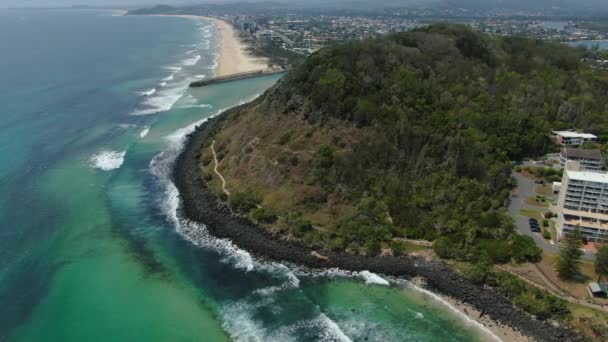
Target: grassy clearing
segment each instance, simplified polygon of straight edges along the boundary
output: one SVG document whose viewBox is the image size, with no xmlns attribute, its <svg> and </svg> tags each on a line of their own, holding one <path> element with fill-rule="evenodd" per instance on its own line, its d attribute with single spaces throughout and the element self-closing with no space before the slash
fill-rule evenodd
<svg viewBox="0 0 608 342">
<path fill-rule="evenodd" d="M 536 219 L 540 222 L 542 222 L 543 219 L 542 212 L 541 210 L 531 209 L 520 209 L 519 212 L 520 215 L 531 218 L 535 218 Z"/>
<path fill-rule="evenodd" d="M 526 205 L 535 206 L 537 207 L 548 208 L 550 204 L 550 201 L 546 199 L 543 201 L 535 197 L 529 197 L 524 200 Z"/>
<path fill-rule="evenodd" d="M 551 196 L 553 195 L 553 191 L 552 186 L 551 186 L 547 184 L 542 184 L 544 185 L 537 185 L 535 188 L 535 192 L 540 195 L 545 196 Z"/>
</svg>

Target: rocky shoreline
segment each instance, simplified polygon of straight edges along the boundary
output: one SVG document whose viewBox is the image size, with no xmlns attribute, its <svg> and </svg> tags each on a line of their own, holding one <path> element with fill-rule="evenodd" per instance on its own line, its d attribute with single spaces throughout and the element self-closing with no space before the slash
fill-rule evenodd
<svg viewBox="0 0 608 342">
<path fill-rule="evenodd" d="M 209 232 L 216 237 L 230 239 L 235 245 L 257 256 L 279 261 L 285 261 L 313 268 L 337 268 L 354 271 L 368 270 L 375 273 L 405 278 L 422 277 L 427 281 L 425 288 L 436 293 L 458 299 L 470 305 L 494 320 L 520 331 L 525 335 L 539 341 L 582 341 L 581 337 L 571 329 L 556 327 L 549 323 L 536 320 L 513 306 L 510 300 L 490 289 L 470 282 L 454 272 L 449 266 L 439 262 L 431 262 L 420 258 L 404 257 L 374 257 L 356 256 L 330 251 L 319 251 L 326 259 L 314 255 L 313 250 L 297 243 L 285 241 L 242 218 L 231 214 L 230 210 L 211 192 L 203 178 L 198 165 L 201 147 L 208 144 L 216 131 L 220 128 L 220 124 L 237 107 L 205 122 L 190 134 L 182 152 L 176 161 L 173 177 L 181 197 L 180 214 L 185 218 L 205 224 Z"/>
</svg>

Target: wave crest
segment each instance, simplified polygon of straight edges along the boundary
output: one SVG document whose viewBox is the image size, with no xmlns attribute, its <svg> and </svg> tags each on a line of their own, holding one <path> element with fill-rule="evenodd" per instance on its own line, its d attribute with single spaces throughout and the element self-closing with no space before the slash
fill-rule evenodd
<svg viewBox="0 0 608 342">
<path fill-rule="evenodd" d="M 120 168 L 124 161 L 124 158 L 126 154 L 126 151 L 119 152 L 117 151 L 110 151 L 106 150 L 92 156 L 90 159 L 93 167 L 100 169 L 104 171 L 108 171 Z"/>
</svg>

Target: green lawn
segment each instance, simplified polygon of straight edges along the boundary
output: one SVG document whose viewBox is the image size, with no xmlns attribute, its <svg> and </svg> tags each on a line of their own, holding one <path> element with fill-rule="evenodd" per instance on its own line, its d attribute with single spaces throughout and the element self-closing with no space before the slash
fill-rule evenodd
<svg viewBox="0 0 608 342">
<path fill-rule="evenodd" d="M 542 213 L 540 210 L 528 209 L 521 209 L 519 212 L 520 215 L 528 217 L 537 219 L 540 222 L 542 222 L 543 218 Z"/>
</svg>

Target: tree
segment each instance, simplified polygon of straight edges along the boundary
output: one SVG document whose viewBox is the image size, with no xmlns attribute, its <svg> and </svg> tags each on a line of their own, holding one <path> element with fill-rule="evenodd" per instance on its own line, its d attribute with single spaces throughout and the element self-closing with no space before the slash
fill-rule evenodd
<svg viewBox="0 0 608 342">
<path fill-rule="evenodd" d="M 600 282 L 602 276 L 604 276 L 608 275 L 608 246 L 600 247 L 596 255 L 595 266 L 595 270 L 598 276 L 598 282 Z"/>
<path fill-rule="evenodd" d="M 557 265 L 557 270 L 561 278 L 566 279 L 571 279 L 579 272 L 580 264 L 580 260 L 583 254 L 581 250 L 582 242 L 582 236 L 579 230 L 577 228 L 574 232 L 567 234 L 559 255 Z"/>
<path fill-rule="evenodd" d="M 541 259 L 542 251 L 541 249 L 537 247 L 532 237 L 528 236 L 518 235 L 514 235 L 512 243 L 512 255 L 513 259 L 517 262 L 524 262 L 528 261 L 535 262 L 539 261 Z"/>
</svg>

